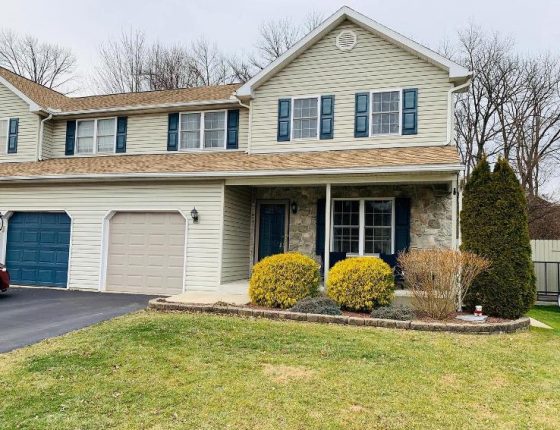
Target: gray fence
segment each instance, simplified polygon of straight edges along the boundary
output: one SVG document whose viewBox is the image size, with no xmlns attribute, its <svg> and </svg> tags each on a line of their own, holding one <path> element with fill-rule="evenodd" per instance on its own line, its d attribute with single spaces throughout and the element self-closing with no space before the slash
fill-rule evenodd
<svg viewBox="0 0 560 430">
<path fill-rule="evenodd" d="M 560 293 L 560 240 L 531 240 L 532 256 L 534 264 L 537 281 L 537 289 L 538 299 L 544 301 L 557 301 Z"/>
</svg>

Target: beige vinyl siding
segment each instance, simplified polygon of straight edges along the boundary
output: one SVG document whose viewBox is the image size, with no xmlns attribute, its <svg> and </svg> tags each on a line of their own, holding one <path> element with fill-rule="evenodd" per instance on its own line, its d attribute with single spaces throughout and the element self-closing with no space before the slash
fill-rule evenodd
<svg viewBox="0 0 560 430">
<path fill-rule="evenodd" d="M 44 159 L 52 158 L 53 142 L 54 124 L 55 123 L 51 120 L 44 122 L 43 129 L 43 142 L 42 155 Z M 63 151 L 64 153 L 64 146 Z"/>
<path fill-rule="evenodd" d="M 127 134 L 127 154 L 142 154 L 167 153 L 167 143 L 168 113 L 154 113 L 152 114 L 138 114 L 128 115 Z M 51 158 L 64 157 L 66 129 L 66 120 L 54 120 L 53 141 L 49 149 L 45 148 L 45 153 Z M 239 149 L 247 149 L 248 141 L 248 122 L 249 115 L 247 109 L 241 108 L 240 113 L 239 138 Z"/>
<path fill-rule="evenodd" d="M 345 149 L 375 147 L 381 145 L 435 145 L 444 143 L 447 131 L 448 99 L 447 93 L 451 86 L 446 72 L 375 35 L 346 21 L 331 32 L 256 90 L 253 102 L 251 152 Z M 354 138 L 354 109 L 355 93 L 394 88 L 418 88 L 418 134 L 409 136 L 382 136 L 370 138 Z M 277 143 L 277 121 L 278 99 L 299 96 L 335 95 L 334 140 L 303 140 Z M 335 38 L 342 29 L 350 29 L 357 34 L 358 41 L 356 47 L 350 51 L 340 51 L 335 45 Z"/>
<path fill-rule="evenodd" d="M 0 162 L 29 161 L 35 161 L 37 156 L 37 147 L 40 117 L 29 111 L 29 105 L 5 86 L 0 83 L 0 119 L 19 118 L 18 144 L 16 154 L 7 154 L 7 146 L 0 148 Z"/>
<path fill-rule="evenodd" d="M 72 232 L 69 268 L 69 288 L 97 290 L 100 285 L 102 242 L 104 219 L 110 211 L 164 211 L 179 210 L 185 213 L 189 221 L 187 236 L 186 273 L 186 290 L 211 291 L 219 286 L 219 259 L 221 244 L 222 214 L 222 199 L 223 185 L 219 182 L 199 183 L 187 182 L 151 183 L 125 183 L 103 184 L 78 183 L 72 184 L 53 184 L 48 186 L 30 185 L 0 185 L 0 211 L 43 211 L 66 210 L 72 219 Z M 200 222 L 194 225 L 190 219 L 190 212 L 195 205 L 200 214 Z"/>
<path fill-rule="evenodd" d="M 238 280 L 248 279 L 250 268 L 251 193 L 249 187 L 225 187 L 224 192 L 224 212 L 222 270 L 222 274 L 221 278 L 222 282 L 230 282 Z"/>
</svg>

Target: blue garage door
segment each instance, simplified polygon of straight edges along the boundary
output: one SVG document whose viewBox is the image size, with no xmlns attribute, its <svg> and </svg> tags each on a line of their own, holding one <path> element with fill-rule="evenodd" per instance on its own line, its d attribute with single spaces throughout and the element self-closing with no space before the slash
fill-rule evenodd
<svg viewBox="0 0 560 430">
<path fill-rule="evenodd" d="M 70 231 L 71 221 L 67 214 L 63 213 L 31 212 L 17 212 L 10 217 L 8 227 L 7 242 L 6 265 L 10 273 L 12 284 L 22 285 L 66 287 L 67 283 Z"/>
</svg>

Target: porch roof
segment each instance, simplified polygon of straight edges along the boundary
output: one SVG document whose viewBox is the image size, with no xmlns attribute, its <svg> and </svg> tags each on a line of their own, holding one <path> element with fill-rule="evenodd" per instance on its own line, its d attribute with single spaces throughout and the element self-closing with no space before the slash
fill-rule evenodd
<svg viewBox="0 0 560 430">
<path fill-rule="evenodd" d="M 419 147 L 388 148 L 333 151 L 299 152 L 264 154 L 248 154 L 242 151 L 220 152 L 183 152 L 160 154 L 98 156 L 92 157 L 71 157 L 51 159 L 35 162 L 13 162 L 0 164 L 0 181 L 20 180 L 65 179 L 138 178 L 214 178 L 244 176 L 255 176 L 330 173 L 342 174 L 346 173 L 440 171 L 458 171 L 462 168 L 459 156 L 454 146 L 437 146 Z"/>
</svg>

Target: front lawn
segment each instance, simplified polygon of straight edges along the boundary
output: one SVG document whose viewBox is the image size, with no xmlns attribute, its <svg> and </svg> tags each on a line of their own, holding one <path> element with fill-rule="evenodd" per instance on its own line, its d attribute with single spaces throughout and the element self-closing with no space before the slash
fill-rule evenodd
<svg viewBox="0 0 560 430">
<path fill-rule="evenodd" d="M 556 334 L 560 335 L 560 307 L 553 305 L 546 306 L 537 306 L 532 309 L 528 312 L 528 316 L 538 320 L 546 324 L 555 329 Z"/>
<path fill-rule="evenodd" d="M 27 348 L 0 356 L 0 429 L 170 429 L 432 429 L 473 429 L 560 428 L 560 336 L 551 331 L 537 330 L 512 335 L 480 336 L 415 332 L 199 315 L 140 312 Z"/>
</svg>

